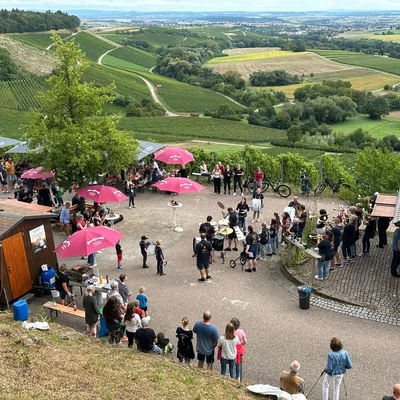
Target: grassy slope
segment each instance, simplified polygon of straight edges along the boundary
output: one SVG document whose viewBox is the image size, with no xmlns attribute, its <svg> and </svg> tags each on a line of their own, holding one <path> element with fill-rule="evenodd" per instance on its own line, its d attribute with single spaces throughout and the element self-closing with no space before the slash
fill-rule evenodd
<svg viewBox="0 0 400 400">
<path fill-rule="evenodd" d="M 140 74 L 149 80 L 154 85 L 161 84 L 161 88 L 157 88 L 157 94 L 166 105 L 170 111 L 179 112 L 203 112 L 207 110 L 216 110 L 220 104 L 225 104 L 234 109 L 243 109 L 216 92 L 211 90 L 183 83 L 155 74 L 141 72 Z"/>
<path fill-rule="evenodd" d="M 144 66 L 140 65 L 127 61 L 115 57 L 109 54 L 105 56 L 102 60 L 102 64 L 105 65 L 115 68 L 127 71 L 140 71 L 145 72 L 149 71 L 149 68 Z"/>
<path fill-rule="evenodd" d="M 114 82 L 116 86 L 116 91 L 122 95 L 132 97 L 140 101 L 143 97 L 150 98 L 150 94 L 148 89 L 144 82 L 136 75 L 123 71 L 95 64 L 91 64 L 90 68 L 84 73 L 84 79 L 88 81 L 93 81 L 99 84 L 106 85 Z"/>
<path fill-rule="evenodd" d="M 133 132 L 138 139 L 155 139 L 161 142 L 176 142 L 180 140 L 190 140 L 195 139 L 227 142 L 232 141 L 232 142 L 251 143 L 277 139 L 285 139 L 286 135 L 284 131 L 250 125 L 245 123 L 209 118 L 185 117 L 178 117 L 170 118 L 164 117 L 152 118 L 148 117 L 140 118 L 133 118 L 123 117 L 119 124 L 119 128 L 125 130 Z"/>
<path fill-rule="evenodd" d="M 27 34 L 15 34 L 11 35 L 11 38 L 40 49 L 46 49 L 50 44 L 51 46 L 52 42 L 51 38 L 52 34 L 46 33 L 31 33 Z M 70 35 L 68 34 L 59 34 L 60 38 L 64 38 Z"/>
<path fill-rule="evenodd" d="M 374 137 L 379 139 L 387 135 L 396 135 L 400 137 L 400 121 L 395 119 L 385 118 L 381 120 L 372 120 L 365 116 L 359 115 L 357 117 L 341 123 L 333 124 L 331 126 L 335 132 L 339 132 L 347 134 L 352 132 L 359 128 L 361 128 L 369 133 Z"/>
<path fill-rule="evenodd" d="M 109 50 L 115 48 L 112 45 L 102 40 L 97 38 L 90 34 L 85 32 L 81 32 L 70 39 L 75 41 L 75 43 L 79 44 L 82 51 L 86 53 L 86 58 L 90 61 L 96 62 L 99 57 L 104 53 Z"/>
<path fill-rule="evenodd" d="M 376 56 L 371 55 L 359 54 L 352 52 L 339 51 L 329 50 L 314 50 L 315 53 L 338 62 L 351 65 L 355 65 L 359 66 L 373 69 L 397 75 L 400 75 L 400 60 L 386 57 Z"/>
<path fill-rule="evenodd" d="M 29 399 L 42 400 L 68 398 L 79 393 L 78 398 L 84 400 L 98 398 L 104 400 L 127 399 L 144 399 L 148 400 L 169 399 L 202 399 L 211 398 L 217 400 L 254 398 L 251 394 L 236 388 L 236 384 L 228 379 L 222 379 L 219 374 L 200 370 L 194 366 L 187 368 L 170 361 L 165 357 L 156 357 L 125 348 L 113 347 L 100 341 L 94 341 L 70 329 L 51 323 L 49 331 L 23 331 L 20 322 L 13 321 L 10 315 L 2 314 L 0 318 L 0 335 L 1 339 L 0 364 L 7 367 L 7 373 L 0 376 L 0 390 L 2 399 Z M 67 335 L 70 340 L 63 340 L 61 335 Z"/>
<path fill-rule="evenodd" d="M 122 47 L 113 51 L 111 54 L 113 57 L 136 64 L 149 68 L 150 68 L 156 65 L 156 57 L 154 54 L 138 49 L 131 47 Z"/>
</svg>

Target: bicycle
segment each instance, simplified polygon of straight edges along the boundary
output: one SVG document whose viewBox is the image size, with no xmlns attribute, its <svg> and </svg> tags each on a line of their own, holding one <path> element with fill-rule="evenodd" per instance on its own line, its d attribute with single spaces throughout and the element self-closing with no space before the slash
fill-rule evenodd
<svg viewBox="0 0 400 400">
<path fill-rule="evenodd" d="M 349 185 L 345 183 L 344 182 L 343 178 L 339 178 L 339 180 L 335 183 L 330 179 L 326 177 L 324 177 L 323 182 L 322 182 L 315 188 L 314 193 L 315 195 L 319 195 L 323 193 L 327 186 L 328 187 L 332 190 L 334 194 L 339 192 L 340 188 L 350 189 L 350 185 Z"/>
<path fill-rule="evenodd" d="M 303 194 L 306 194 L 307 196 L 308 197 L 312 189 L 312 185 L 310 180 L 308 176 L 308 170 L 304 170 L 300 177 L 300 182 L 301 186 L 300 188 Z"/>
<path fill-rule="evenodd" d="M 282 182 L 281 178 L 275 181 L 271 178 L 270 177 L 266 177 L 264 181 L 263 179 L 261 191 L 263 193 L 268 190 L 270 186 L 274 193 L 278 193 L 281 197 L 286 198 L 290 196 L 291 194 L 291 189 L 288 185 L 280 183 Z M 247 183 L 246 187 L 249 193 L 253 194 L 255 190 L 254 183 L 254 179 L 251 178 L 247 178 L 245 184 Z"/>
</svg>

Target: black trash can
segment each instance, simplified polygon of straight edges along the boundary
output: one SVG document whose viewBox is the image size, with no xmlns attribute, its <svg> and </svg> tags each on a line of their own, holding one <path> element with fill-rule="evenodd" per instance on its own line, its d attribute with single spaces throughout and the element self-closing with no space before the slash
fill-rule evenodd
<svg viewBox="0 0 400 400">
<path fill-rule="evenodd" d="M 300 309 L 304 310 L 308 310 L 310 307 L 310 299 L 312 288 L 311 286 L 307 285 L 297 286 L 297 290 L 299 297 L 299 305 Z"/>
</svg>

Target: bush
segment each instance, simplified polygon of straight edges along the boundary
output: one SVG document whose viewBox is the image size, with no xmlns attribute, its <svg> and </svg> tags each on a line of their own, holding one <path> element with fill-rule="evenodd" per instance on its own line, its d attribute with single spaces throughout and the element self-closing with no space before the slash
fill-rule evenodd
<svg viewBox="0 0 400 400">
<path fill-rule="evenodd" d="M 164 116 L 166 112 L 162 105 L 151 100 L 143 98 L 141 102 L 135 102 L 131 103 L 127 106 L 126 117 L 149 117 Z"/>
</svg>

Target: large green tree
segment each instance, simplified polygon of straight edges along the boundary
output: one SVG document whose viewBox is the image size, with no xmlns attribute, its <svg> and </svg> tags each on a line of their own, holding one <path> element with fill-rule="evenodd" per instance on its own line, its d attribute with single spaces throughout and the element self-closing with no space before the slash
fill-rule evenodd
<svg viewBox="0 0 400 400">
<path fill-rule="evenodd" d="M 82 75 L 90 64 L 84 59 L 84 54 L 73 41 L 63 42 L 59 35 L 54 34 L 53 38 L 56 56 L 58 60 L 54 74 L 48 80 L 51 89 L 41 95 L 41 109 L 32 116 L 32 122 L 26 135 L 29 148 L 39 149 L 32 154 L 35 164 L 43 166 L 48 170 L 54 171 L 59 182 L 66 189 L 70 188 L 74 182 L 83 187 L 89 180 L 97 179 L 98 174 L 109 172 L 118 172 L 134 160 L 137 142 L 130 134 L 117 130 L 116 126 L 118 119 L 112 116 L 104 116 L 102 107 L 113 99 L 109 93 L 114 89 L 113 85 L 100 87 L 96 87 L 93 83 L 83 82 Z"/>
</svg>

